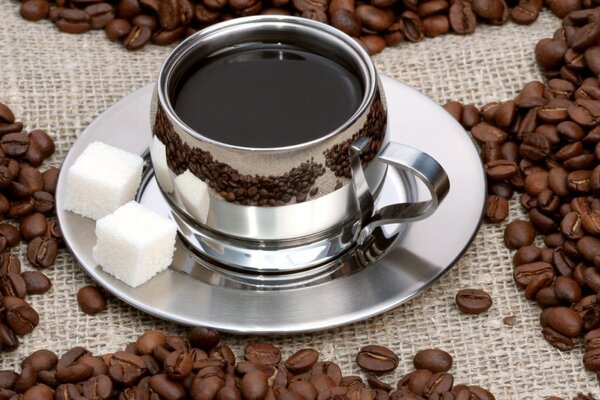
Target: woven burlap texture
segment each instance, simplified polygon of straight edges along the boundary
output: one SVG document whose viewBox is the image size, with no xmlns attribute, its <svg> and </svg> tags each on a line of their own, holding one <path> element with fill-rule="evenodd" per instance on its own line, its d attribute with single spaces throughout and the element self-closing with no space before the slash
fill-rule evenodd
<svg viewBox="0 0 600 400">
<path fill-rule="evenodd" d="M 341 328 L 308 334 L 262 338 L 225 335 L 223 340 L 241 354 L 244 344 L 253 340 L 271 340 L 282 347 L 286 356 L 304 346 L 314 346 L 323 353 L 323 358 L 337 360 L 346 374 L 360 373 L 354 361 L 358 349 L 365 343 L 378 343 L 392 348 L 400 357 L 400 365 L 394 372 L 383 376 L 384 381 L 393 382 L 412 368 L 412 355 L 422 348 L 441 347 L 453 355 L 456 382 L 488 386 L 499 399 L 539 399 L 553 394 L 568 397 L 580 391 L 598 394 L 600 390 L 596 376 L 583 370 L 581 349 L 562 354 L 542 339 L 538 322 L 539 308 L 526 300 L 513 283 L 511 253 L 502 244 L 503 225 L 483 225 L 467 252 L 450 272 L 424 294 L 385 314 Z M 30 130 L 36 127 L 47 129 L 57 141 L 57 152 L 47 165 L 60 165 L 71 145 L 91 121 L 115 102 L 153 80 L 170 47 L 148 46 L 139 52 L 129 52 L 105 39 L 103 32 L 75 35 L 60 33 L 47 21 L 32 23 L 22 20 L 18 14 L 19 2 L 11 0 L 1 0 L 0 5 L 0 101 L 8 103 Z M 525 82 L 540 78 L 533 56 L 534 45 L 541 38 L 550 36 L 561 22 L 547 11 L 532 26 L 518 26 L 512 23 L 500 27 L 482 26 L 471 36 L 446 35 L 415 44 L 407 43 L 386 50 L 373 58 L 381 74 L 401 80 L 441 103 L 449 99 L 481 105 L 489 101 L 511 99 Z M 149 316 L 110 296 L 107 311 L 93 317 L 83 314 L 77 306 L 76 293 L 81 286 L 92 283 L 66 251 L 62 251 L 55 266 L 46 272 L 52 280 L 53 288 L 49 293 L 28 298 L 40 314 L 40 325 L 33 333 L 23 338 L 19 349 L 10 353 L 0 353 L 0 368 L 18 368 L 19 360 L 34 350 L 47 347 L 61 353 L 75 345 L 83 345 L 98 354 L 121 349 L 147 329 L 159 329 L 171 332 L 185 332 L 184 328 Z M 495 303 L 488 313 L 477 316 L 461 315 L 454 304 L 455 291 L 467 287 L 481 288 L 491 293 Z M 513 314 L 518 319 L 514 327 L 504 326 L 502 318 Z M 511 220 L 523 215 L 514 201 L 509 215 Z M 30 269 L 21 248 L 19 253 L 26 269 Z"/>
</svg>

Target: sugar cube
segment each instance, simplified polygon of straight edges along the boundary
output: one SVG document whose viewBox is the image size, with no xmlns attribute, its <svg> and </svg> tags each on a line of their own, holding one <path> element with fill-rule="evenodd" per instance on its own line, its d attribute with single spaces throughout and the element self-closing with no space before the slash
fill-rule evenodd
<svg viewBox="0 0 600 400">
<path fill-rule="evenodd" d="M 65 209 L 93 219 L 99 219 L 114 211 L 120 206 L 132 200 L 140 184 L 143 165 L 143 159 L 139 156 L 100 142 L 92 142 L 78 157 L 68 171 L 65 195 Z"/>
<path fill-rule="evenodd" d="M 174 222 L 157 214 L 138 203 L 132 201 L 120 207 L 116 211 L 96 221 L 96 235 L 97 241 L 92 250 L 93 259 L 101 266 L 103 270 L 130 286 L 137 287 L 168 267 L 171 263 L 175 247 L 175 241 L 177 228 Z"/>
</svg>

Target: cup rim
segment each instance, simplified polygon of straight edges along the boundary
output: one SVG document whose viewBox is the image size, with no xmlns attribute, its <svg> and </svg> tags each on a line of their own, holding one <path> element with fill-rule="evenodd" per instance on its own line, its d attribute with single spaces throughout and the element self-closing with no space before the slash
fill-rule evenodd
<svg viewBox="0 0 600 400">
<path fill-rule="evenodd" d="M 325 141 L 346 130 L 367 112 L 375 96 L 378 86 L 377 72 L 373 63 L 369 56 L 362 46 L 350 36 L 335 28 L 320 22 L 296 16 L 280 16 L 261 15 L 238 18 L 215 24 L 202 30 L 187 38 L 171 51 L 161 66 L 158 77 L 157 92 L 158 102 L 170 120 L 174 122 L 189 135 L 204 142 L 226 149 L 268 153 L 289 150 L 297 150 L 306 148 Z M 216 140 L 199 133 L 187 125 L 176 113 L 168 95 L 168 90 L 170 86 L 173 74 L 180 62 L 196 48 L 215 34 L 234 29 L 241 26 L 257 24 L 265 24 L 274 30 L 292 26 L 301 26 L 315 32 L 322 31 L 341 42 L 354 52 L 360 62 L 365 81 L 362 100 L 352 116 L 334 130 L 310 141 L 287 146 L 273 147 L 251 147 L 234 145 Z"/>
</svg>

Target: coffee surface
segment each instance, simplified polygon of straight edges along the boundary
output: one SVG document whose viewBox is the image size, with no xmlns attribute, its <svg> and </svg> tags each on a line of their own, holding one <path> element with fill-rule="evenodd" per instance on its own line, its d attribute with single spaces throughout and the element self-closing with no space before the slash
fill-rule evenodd
<svg viewBox="0 0 600 400">
<path fill-rule="evenodd" d="M 202 135 L 220 142 L 245 147 L 268 148 L 289 146 L 315 140 L 333 131 L 349 119 L 359 107 L 362 97 L 362 89 L 359 79 L 344 66 L 322 56 L 293 47 L 271 44 L 226 52 L 212 57 L 207 61 L 192 68 L 189 74 L 183 77 L 175 97 L 174 107 L 177 114 L 185 124 Z"/>
</svg>

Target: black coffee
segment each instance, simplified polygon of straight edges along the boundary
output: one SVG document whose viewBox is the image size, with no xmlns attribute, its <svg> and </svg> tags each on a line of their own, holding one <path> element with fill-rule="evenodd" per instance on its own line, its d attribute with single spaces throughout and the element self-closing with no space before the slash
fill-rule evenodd
<svg viewBox="0 0 600 400">
<path fill-rule="evenodd" d="M 282 147 L 311 141 L 332 132 L 351 117 L 357 109 L 362 99 L 362 88 L 359 79 L 347 68 L 325 57 L 294 47 L 272 44 L 226 52 L 212 57 L 206 62 L 191 69 L 191 73 L 183 78 L 175 98 L 175 111 L 185 124 L 201 134 L 220 142 L 239 146 L 265 148 Z"/>
</svg>

